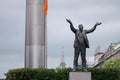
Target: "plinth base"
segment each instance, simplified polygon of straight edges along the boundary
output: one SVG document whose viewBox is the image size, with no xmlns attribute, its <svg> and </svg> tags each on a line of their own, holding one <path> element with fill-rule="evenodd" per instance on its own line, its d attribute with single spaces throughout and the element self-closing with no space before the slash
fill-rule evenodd
<svg viewBox="0 0 120 80">
<path fill-rule="evenodd" d="M 91 80 L 91 72 L 70 72 L 69 75 L 69 80 Z"/>
</svg>

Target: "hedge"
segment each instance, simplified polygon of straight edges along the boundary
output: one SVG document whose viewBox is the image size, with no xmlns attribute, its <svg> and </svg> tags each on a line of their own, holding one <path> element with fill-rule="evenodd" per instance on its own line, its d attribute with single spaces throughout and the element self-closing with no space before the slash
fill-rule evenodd
<svg viewBox="0 0 120 80">
<path fill-rule="evenodd" d="M 72 70 L 71 68 L 59 69 L 51 69 L 35 68 L 23 68 L 21 69 L 14 69 L 10 70 L 5 74 L 6 76 L 6 80 L 68 80 L 69 74 L 70 70 L 71 72 Z M 89 68 L 88 71 L 90 71 L 92 74 L 92 80 L 120 80 L 120 70 L 118 69 L 101 69 Z M 81 71 L 80 68 L 79 71 Z"/>
</svg>

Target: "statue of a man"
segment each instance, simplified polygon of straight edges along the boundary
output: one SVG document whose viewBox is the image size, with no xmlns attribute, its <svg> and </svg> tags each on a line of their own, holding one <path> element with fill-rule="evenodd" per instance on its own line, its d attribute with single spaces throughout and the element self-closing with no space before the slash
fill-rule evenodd
<svg viewBox="0 0 120 80">
<path fill-rule="evenodd" d="M 78 67 L 78 58 L 80 53 L 81 55 L 82 67 L 82 71 L 86 72 L 87 71 L 86 66 L 86 48 L 89 48 L 89 42 L 86 34 L 91 33 L 95 30 L 97 26 L 103 24 L 99 22 L 98 22 L 94 25 L 92 29 L 87 30 L 83 30 L 83 26 L 81 23 L 78 27 L 78 29 L 75 29 L 71 21 L 72 20 L 67 19 L 66 20 L 70 25 L 70 27 L 72 31 L 75 35 L 74 46 L 74 62 L 73 63 L 74 67 L 73 71 L 76 71 Z"/>
</svg>

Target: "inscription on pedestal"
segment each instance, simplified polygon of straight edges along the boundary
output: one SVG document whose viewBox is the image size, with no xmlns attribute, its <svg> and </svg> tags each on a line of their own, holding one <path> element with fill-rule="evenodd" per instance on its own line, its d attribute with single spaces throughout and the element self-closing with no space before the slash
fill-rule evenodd
<svg viewBox="0 0 120 80">
<path fill-rule="evenodd" d="M 69 80 L 91 80 L 91 72 L 70 72 L 69 75 Z"/>
</svg>

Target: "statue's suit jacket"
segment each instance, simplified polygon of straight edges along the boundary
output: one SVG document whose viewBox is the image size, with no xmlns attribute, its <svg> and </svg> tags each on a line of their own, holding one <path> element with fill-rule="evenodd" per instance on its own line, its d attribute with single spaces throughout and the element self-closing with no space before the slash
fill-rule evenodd
<svg viewBox="0 0 120 80">
<path fill-rule="evenodd" d="M 89 42 L 86 34 L 93 32 L 96 28 L 96 24 L 92 29 L 86 30 L 84 30 L 80 33 L 80 31 L 79 30 L 74 28 L 72 24 L 70 26 L 71 30 L 75 33 L 75 36 L 74 47 L 79 47 L 79 41 L 81 40 L 78 35 L 79 33 L 82 34 L 84 39 L 84 46 L 87 48 L 89 48 Z"/>
</svg>

